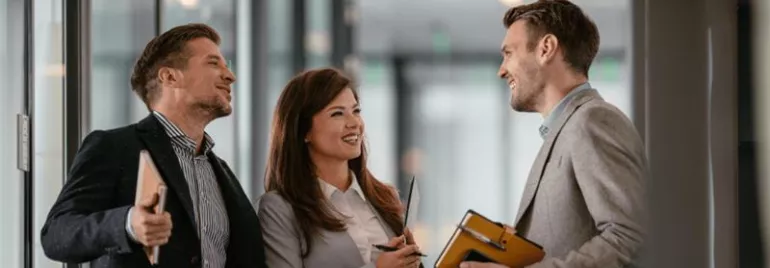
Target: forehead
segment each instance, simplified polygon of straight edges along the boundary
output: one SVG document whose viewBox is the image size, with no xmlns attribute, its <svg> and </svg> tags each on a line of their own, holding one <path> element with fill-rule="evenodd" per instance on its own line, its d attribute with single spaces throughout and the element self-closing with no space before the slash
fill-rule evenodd
<svg viewBox="0 0 770 268">
<path fill-rule="evenodd" d="M 346 87 L 335 97 L 329 105 L 351 104 L 355 104 L 358 103 L 357 99 L 353 91 L 350 87 Z"/>
<path fill-rule="evenodd" d="M 519 45 L 528 42 L 528 35 L 527 22 L 524 20 L 518 20 L 512 24 L 506 31 L 506 34 L 502 45 L 514 48 L 518 47 Z"/>
<path fill-rule="evenodd" d="M 219 46 L 215 43 L 209 39 L 204 37 L 200 37 L 189 41 L 186 46 L 187 52 L 191 54 L 193 57 L 198 56 L 205 56 L 213 54 L 216 55 L 220 55 Z"/>
</svg>

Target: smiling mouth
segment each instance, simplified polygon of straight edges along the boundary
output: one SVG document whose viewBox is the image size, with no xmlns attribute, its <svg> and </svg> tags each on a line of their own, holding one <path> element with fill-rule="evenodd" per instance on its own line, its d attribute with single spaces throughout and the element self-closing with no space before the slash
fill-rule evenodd
<svg viewBox="0 0 770 268">
<path fill-rule="evenodd" d="M 360 139 L 360 134 L 354 133 L 352 134 L 350 134 L 346 135 L 342 138 L 343 142 L 347 143 L 351 145 L 357 145 L 357 144 Z"/>
</svg>

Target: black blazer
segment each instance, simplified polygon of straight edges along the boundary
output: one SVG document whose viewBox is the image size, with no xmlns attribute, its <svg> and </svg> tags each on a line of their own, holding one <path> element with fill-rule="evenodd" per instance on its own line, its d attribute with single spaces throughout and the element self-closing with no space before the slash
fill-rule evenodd
<svg viewBox="0 0 770 268">
<path fill-rule="evenodd" d="M 171 215 L 173 226 L 169 243 L 161 247 L 159 267 L 201 267 L 200 241 L 194 226 L 194 213 L 189 190 L 180 165 L 169 138 L 159 121 L 151 115 L 138 123 L 126 127 L 105 131 L 94 131 L 85 138 L 73 162 L 66 182 L 57 200 L 53 206 L 41 231 L 41 241 L 46 256 L 56 261 L 79 263 L 92 261 L 92 267 L 150 267 L 150 263 L 140 245 L 130 239 L 125 230 L 128 211 L 134 201 L 140 150 L 147 148 L 168 186 L 166 209 Z M 212 153 L 208 154 L 218 181 L 226 207 L 231 231 L 227 254 L 226 267 L 265 267 L 265 255 L 260 225 L 255 211 L 229 167 Z"/>
</svg>

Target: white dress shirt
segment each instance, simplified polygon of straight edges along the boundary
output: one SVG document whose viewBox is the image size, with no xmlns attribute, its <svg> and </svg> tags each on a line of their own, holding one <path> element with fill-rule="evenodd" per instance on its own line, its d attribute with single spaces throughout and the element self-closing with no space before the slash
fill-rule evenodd
<svg viewBox="0 0 770 268">
<path fill-rule="evenodd" d="M 389 241 L 383 225 L 377 217 L 371 206 L 365 196 L 354 174 L 351 171 L 352 182 L 347 191 L 343 192 L 334 186 L 320 179 L 319 179 L 322 191 L 336 211 L 344 215 L 346 218 L 345 222 L 348 233 L 356 245 L 365 263 L 376 262 L 380 252 L 372 247 L 373 244 L 387 244 Z"/>
</svg>

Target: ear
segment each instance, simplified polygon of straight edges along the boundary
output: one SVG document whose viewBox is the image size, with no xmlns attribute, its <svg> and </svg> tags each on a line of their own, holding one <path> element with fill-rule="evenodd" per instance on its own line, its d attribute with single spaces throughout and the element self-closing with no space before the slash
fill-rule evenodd
<svg viewBox="0 0 770 268">
<path fill-rule="evenodd" d="M 536 50 L 536 54 L 539 64 L 543 65 L 552 61 L 556 56 L 559 45 L 558 40 L 553 34 L 546 34 L 540 40 Z"/>
<path fill-rule="evenodd" d="M 169 67 L 161 67 L 158 71 L 158 78 L 159 84 L 167 86 L 174 88 L 179 88 L 182 80 L 183 76 L 182 72 L 176 69 Z"/>
</svg>

